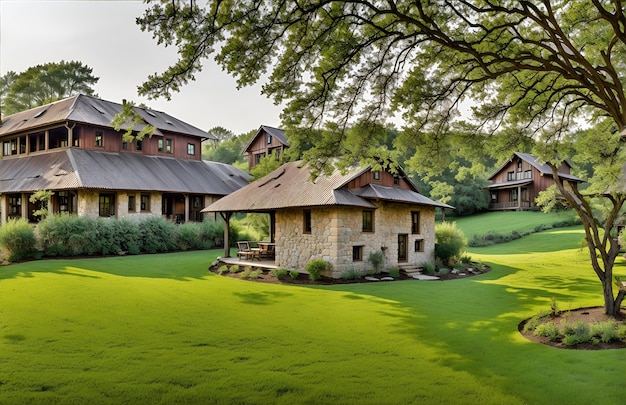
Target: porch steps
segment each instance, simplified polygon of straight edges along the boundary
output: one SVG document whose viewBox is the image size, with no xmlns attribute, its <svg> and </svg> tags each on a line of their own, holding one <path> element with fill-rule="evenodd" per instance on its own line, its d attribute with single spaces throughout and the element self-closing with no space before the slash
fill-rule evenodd
<svg viewBox="0 0 626 405">
<path fill-rule="evenodd" d="M 423 269 L 421 266 L 414 264 L 406 264 L 404 265 L 400 265 L 399 267 L 400 271 L 406 273 L 407 275 L 408 276 L 419 275 Z"/>
</svg>

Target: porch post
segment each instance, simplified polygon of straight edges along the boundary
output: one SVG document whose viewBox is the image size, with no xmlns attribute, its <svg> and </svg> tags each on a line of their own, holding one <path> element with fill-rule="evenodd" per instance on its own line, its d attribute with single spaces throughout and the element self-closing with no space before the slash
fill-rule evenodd
<svg viewBox="0 0 626 405">
<path fill-rule="evenodd" d="M 520 210 L 522 209 L 521 202 L 521 186 L 518 186 L 517 192 L 518 204 L 517 202 L 518 210 Z"/>
<path fill-rule="evenodd" d="M 0 223 L 4 224 L 5 223 L 7 222 L 7 208 L 8 206 L 7 201 L 8 199 L 6 194 L 0 194 Z"/>
<path fill-rule="evenodd" d="M 188 194 L 184 194 L 184 207 L 185 205 L 184 212 L 185 210 L 184 217 L 184 223 L 190 222 L 189 221 L 189 212 L 190 206 L 189 201 L 190 199 Z"/>
<path fill-rule="evenodd" d="M 275 218 L 275 211 L 271 211 L 273 212 L 270 212 L 270 241 L 271 243 L 275 243 L 275 227 L 276 223 Z"/>
<path fill-rule="evenodd" d="M 231 257 L 230 254 L 230 228 L 229 230 L 230 218 L 232 214 L 233 213 L 227 212 L 220 212 L 221 217 L 223 218 L 225 222 L 224 235 L 224 257 L 229 258 L 227 257 Z"/>
</svg>

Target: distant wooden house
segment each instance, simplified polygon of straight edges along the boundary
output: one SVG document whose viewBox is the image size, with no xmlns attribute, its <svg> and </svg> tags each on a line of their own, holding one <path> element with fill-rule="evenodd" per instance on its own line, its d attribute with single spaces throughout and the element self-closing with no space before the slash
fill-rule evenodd
<svg viewBox="0 0 626 405">
<path fill-rule="evenodd" d="M 369 167 L 355 167 L 345 173 L 336 170 L 329 176 L 322 175 L 312 180 L 308 164 L 299 161 L 287 163 L 271 173 L 206 207 L 205 212 L 220 212 L 228 222 L 231 215 L 238 212 L 270 213 L 271 242 L 275 243 L 275 266 L 302 270 L 311 259 L 323 259 L 332 264 L 331 276 L 337 278 L 349 270 L 361 271 L 372 268 L 368 260 L 369 254 L 380 252 L 384 255 L 384 266 L 388 268 L 401 265 L 420 264 L 434 261 L 435 230 L 435 208 L 454 208 L 432 200 L 420 194 L 414 184 L 402 173 L 395 175 L 387 171 L 376 171 Z"/>
<path fill-rule="evenodd" d="M 130 142 L 123 141 L 121 132 L 115 131 L 110 122 L 123 105 L 83 95 L 78 95 L 3 118 L 0 128 L 0 142 L 2 146 L 0 165 L 0 200 L 1 220 L 20 217 L 35 221 L 33 211 L 38 208 L 28 199 L 37 190 L 48 190 L 54 192 L 48 210 L 54 213 L 68 213 L 97 217 L 116 217 L 158 215 L 180 222 L 203 220 L 201 209 L 210 203 L 246 185 L 251 176 L 233 166 L 201 160 L 201 142 L 211 137 L 205 132 L 162 112 L 136 107 L 135 111 L 143 118 L 144 123 L 132 129 L 139 132 L 147 123 L 157 128 L 152 136 Z"/>
<path fill-rule="evenodd" d="M 283 154 L 285 149 L 289 147 L 289 143 L 285 135 L 285 131 L 280 129 L 264 125 L 262 125 L 257 132 L 244 149 L 243 153 L 246 157 L 248 161 L 248 169 L 250 170 L 259 163 L 262 158 L 266 156 L 272 155 L 278 160 Z"/>
<path fill-rule="evenodd" d="M 493 211 L 504 210 L 528 210 L 536 208 L 535 200 L 540 192 L 545 190 L 556 183 L 549 165 L 537 162 L 537 158 L 531 154 L 517 152 L 487 179 L 492 183 L 488 187 L 490 198 L 489 210 Z M 564 180 L 566 187 L 575 187 L 584 180 L 570 174 L 571 166 L 565 161 L 558 170 L 559 177 Z"/>
</svg>

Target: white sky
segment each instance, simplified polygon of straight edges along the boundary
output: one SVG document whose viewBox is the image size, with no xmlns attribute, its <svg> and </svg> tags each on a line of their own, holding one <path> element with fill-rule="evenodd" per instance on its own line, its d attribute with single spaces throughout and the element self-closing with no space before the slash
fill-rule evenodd
<svg viewBox="0 0 626 405">
<path fill-rule="evenodd" d="M 203 72 L 196 75 L 196 80 L 187 85 L 168 102 L 163 98 L 149 100 L 138 97 L 137 88 L 150 74 L 162 71 L 176 60 L 175 48 L 165 48 L 157 45 L 150 33 L 142 32 L 135 22 L 136 17 L 141 16 L 146 6 L 140 0 L 102 0 L 98 1 L 72 0 L 0 0 L 0 76 L 9 71 L 21 72 L 31 66 L 44 63 L 77 60 L 93 68 L 92 74 L 100 79 L 95 87 L 97 95 L 104 100 L 119 102 L 124 99 L 146 104 L 152 108 L 165 112 L 205 131 L 217 126 L 222 126 L 238 134 L 257 129 L 261 125 L 280 127 L 280 109 L 260 93 L 260 85 L 237 90 L 235 80 L 224 72 L 211 60 L 205 61 Z"/>
</svg>

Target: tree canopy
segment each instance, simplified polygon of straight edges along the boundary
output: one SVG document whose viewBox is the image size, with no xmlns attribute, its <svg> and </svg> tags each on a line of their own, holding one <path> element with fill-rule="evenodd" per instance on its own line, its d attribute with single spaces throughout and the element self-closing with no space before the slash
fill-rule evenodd
<svg viewBox="0 0 626 405">
<path fill-rule="evenodd" d="M 262 81 L 264 93 L 285 106 L 282 120 L 290 135 L 290 142 L 296 143 L 312 128 L 322 133 L 305 157 L 324 166 L 330 157 L 341 156 L 345 165 L 363 159 L 393 157 L 380 129 L 391 116 L 400 115 L 406 124 L 394 144 L 398 151 L 415 150 L 414 156 L 427 156 L 419 164 L 438 170 L 463 148 L 465 156 L 497 155 L 499 150 L 534 144 L 534 152 L 547 161 L 555 173 L 570 147 L 569 141 L 585 143 L 585 136 L 577 136 L 583 127 L 603 128 L 586 139 L 593 144 L 588 153 L 598 163 L 591 191 L 605 191 L 619 180 L 625 156 L 621 134 L 626 124 L 624 82 L 626 69 L 626 20 L 621 0 L 454 0 L 382 1 L 282 0 L 234 1 L 209 0 L 203 8 L 194 1 L 185 2 L 155 1 L 137 21 L 143 30 L 151 31 L 159 44 L 178 47 L 179 60 L 160 74 L 151 75 L 139 90 L 144 95 L 169 97 L 202 70 L 202 60 L 211 56 L 243 86 Z M 559 191 L 582 219 L 594 271 L 602 282 L 607 313 L 618 311 L 623 294 L 614 299 L 612 291 L 612 267 L 619 248 L 610 231 L 624 204 L 624 189 L 615 186 L 604 194 L 608 201 L 606 213 L 599 219 L 587 197 L 557 181 Z"/>
<path fill-rule="evenodd" d="M 93 86 L 100 80 L 92 74 L 93 69 L 78 61 L 60 62 L 54 62 L 33 66 L 18 74 L 12 71 L 8 72 L 0 78 L 0 93 L 3 115 L 9 115 L 81 93 L 94 96 Z"/>
</svg>

